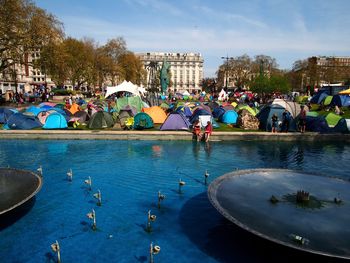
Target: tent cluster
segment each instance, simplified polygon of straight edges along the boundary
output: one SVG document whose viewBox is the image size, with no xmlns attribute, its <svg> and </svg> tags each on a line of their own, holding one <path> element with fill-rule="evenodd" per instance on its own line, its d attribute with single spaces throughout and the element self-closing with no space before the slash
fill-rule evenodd
<svg viewBox="0 0 350 263">
<path fill-rule="evenodd" d="M 336 95 L 330 95 L 330 90 L 321 90 L 315 94 L 311 97 L 310 102 L 310 110 L 307 114 L 306 123 L 306 130 L 323 133 L 349 133 L 350 129 L 350 120 L 342 117 L 342 108 L 350 107 L 350 91 L 343 91 Z M 337 114 L 334 112 L 338 111 Z"/>
<path fill-rule="evenodd" d="M 76 128 L 102 129 L 106 128 L 119 129 L 135 129 L 139 130 L 152 128 L 156 125 L 161 130 L 182 130 L 189 131 L 195 121 L 199 120 L 202 127 L 206 126 L 207 122 L 211 121 L 214 128 L 218 128 L 221 123 L 231 127 L 235 126 L 248 130 L 258 130 L 271 131 L 272 125 L 272 115 L 276 115 L 281 123 L 283 116 L 283 111 L 288 110 L 291 116 L 289 131 L 297 131 L 300 112 L 301 108 L 299 103 L 280 99 L 276 99 L 270 103 L 258 108 L 234 102 L 186 102 L 182 101 L 168 103 L 164 101 L 158 106 L 151 107 L 141 99 L 135 87 L 126 82 L 121 87 L 112 87 L 106 91 L 112 94 L 121 91 L 128 91 L 127 95 L 110 100 L 92 100 L 79 105 L 75 103 L 69 106 L 47 102 L 42 103 L 37 106 L 31 106 L 20 111 L 16 109 L 6 108 L 0 108 L 0 122 L 4 129 L 65 129 L 69 127 Z M 320 114 L 316 111 L 311 110 L 307 112 L 306 125 L 306 130 L 326 133 L 335 132 L 349 133 L 349 121 L 336 114 L 330 112 L 325 116 Z M 329 101 L 329 105 L 350 105 L 349 95 L 342 95 L 330 96 L 322 93 L 314 96 L 311 101 L 323 102 L 323 106 Z M 129 97 L 128 94 L 135 94 Z"/>
</svg>

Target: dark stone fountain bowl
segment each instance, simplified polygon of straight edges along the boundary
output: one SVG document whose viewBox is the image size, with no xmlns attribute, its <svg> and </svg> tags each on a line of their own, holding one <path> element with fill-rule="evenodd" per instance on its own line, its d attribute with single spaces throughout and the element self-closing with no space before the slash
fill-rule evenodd
<svg viewBox="0 0 350 263">
<path fill-rule="evenodd" d="M 252 170 L 242 170 L 229 173 L 219 177 L 211 183 L 208 189 L 208 196 L 214 207 L 225 217 L 240 227 L 256 235 L 282 245 L 317 254 L 337 258 L 350 259 L 350 229 L 349 225 L 350 219 L 350 182 L 339 178 L 323 176 L 297 171 L 281 169 L 254 169 Z M 302 201 L 296 199 L 298 191 L 308 194 L 308 200 Z"/>
<path fill-rule="evenodd" d="M 29 200 L 37 194 L 41 188 L 42 184 L 42 177 L 30 171 L 16 169 L 10 168 L 0 168 L 0 215 L 4 214 L 23 204 Z"/>
</svg>

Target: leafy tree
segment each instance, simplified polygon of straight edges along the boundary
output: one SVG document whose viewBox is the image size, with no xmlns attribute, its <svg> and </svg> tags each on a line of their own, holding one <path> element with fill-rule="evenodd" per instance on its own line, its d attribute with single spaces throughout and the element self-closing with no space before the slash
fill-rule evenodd
<svg viewBox="0 0 350 263">
<path fill-rule="evenodd" d="M 215 92 L 216 90 L 216 82 L 215 78 L 204 78 L 202 81 L 202 88 L 205 92 L 209 93 L 207 92 Z"/>
<path fill-rule="evenodd" d="M 126 79 L 124 80 L 130 81 L 135 84 L 140 85 L 141 83 L 145 83 L 146 73 L 146 72 L 141 61 L 135 54 L 131 52 L 126 52 L 128 53 L 121 54 L 118 59 L 118 65 L 120 69 L 121 77 L 121 79 Z"/>
<path fill-rule="evenodd" d="M 37 7 L 29 0 L 0 0 L 0 73 L 6 74 L 7 70 L 16 64 L 28 64 L 28 61 L 24 55 L 27 54 L 38 51 L 53 41 L 57 41 L 63 37 L 62 25 L 55 17 L 44 10 Z"/>
<path fill-rule="evenodd" d="M 255 73 L 263 74 L 268 73 L 269 75 L 272 73 L 277 71 L 278 63 L 277 65 L 276 59 L 266 55 L 261 55 L 256 55 L 254 60 L 252 63 L 252 72 Z"/>
<path fill-rule="evenodd" d="M 269 84 L 272 92 L 276 92 L 284 94 L 286 94 L 291 91 L 291 86 L 289 82 L 287 77 L 281 74 L 274 74 L 270 77 L 269 82 Z"/>
<path fill-rule="evenodd" d="M 271 91 L 270 86 L 269 79 L 267 76 L 263 75 L 258 75 L 255 79 L 250 82 L 250 89 L 251 91 L 259 94 L 263 94 L 270 93 Z"/>
<path fill-rule="evenodd" d="M 40 54 L 40 58 L 35 66 L 42 68 L 42 71 L 50 75 L 51 79 L 55 82 L 58 87 L 63 87 L 65 82 L 69 78 L 68 71 L 68 66 L 66 63 L 68 56 L 65 51 L 64 44 L 62 43 L 51 43 L 46 46 L 41 50 Z"/>
<path fill-rule="evenodd" d="M 269 77 L 265 75 L 258 75 L 250 84 L 250 90 L 256 93 L 264 95 L 269 94 L 276 92 L 281 93 L 288 93 L 291 89 L 290 83 L 288 81 L 287 77 L 281 74 L 274 74 Z"/>
<path fill-rule="evenodd" d="M 251 59 L 248 55 L 244 54 L 244 55 L 231 59 L 228 61 L 228 65 L 229 77 L 233 79 L 237 87 L 243 87 L 247 85 L 250 80 L 252 69 L 252 63 Z"/>
<path fill-rule="evenodd" d="M 127 48 L 125 40 L 121 37 L 119 37 L 112 39 L 108 40 L 106 44 L 100 48 L 103 54 L 110 58 L 115 62 L 117 63 L 118 62 L 118 58 L 123 54 L 127 53 Z"/>
</svg>

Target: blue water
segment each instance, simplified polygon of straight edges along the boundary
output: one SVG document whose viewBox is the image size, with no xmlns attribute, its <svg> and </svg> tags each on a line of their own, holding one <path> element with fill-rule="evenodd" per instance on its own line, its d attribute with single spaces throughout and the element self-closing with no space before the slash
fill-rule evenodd
<svg viewBox="0 0 350 263">
<path fill-rule="evenodd" d="M 151 242 L 161 247 L 160 253 L 154 256 L 154 262 L 285 262 L 292 258 L 298 260 L 309 256 L 271 243 L 256 237 L 238 228 L 223 218 L 209 202 L 206 193 L 207 187 L 204 183 L 204 175 L 206 168 L 210 174 L 209 182 L 222 175 L 237 169 L 266 168 L 287 168 L 319 173 L 349 179 L 350 161 L 349 145 L 341 143 L 249 142 L 211 142 L 207 144 L 184 141 L 74 141 L 11 140 L 0 142 L 0 167 L 12 167 L 34 171 L 42 164 L 44 183 L 41 190 L 30 204 L 17 214 L 0 218 L 0 262 L 55 262 L 56 256 L 51 250 L 50 245 L 58 239 L 61 249 L 61 262 L 149 262 L 149 246 Z M 145 232 L 148 209 L 158 217 L 152 225 L 152 233 Z M 93 208 L 96 212 L 97 230 L 91 230 L 91 222 L 86 216 Z M 101 189 L 102 197 L 102 206 L 98 206 L 92 195 Z M 166 196 L 159 210 L 157 206 L 157 194 L 159 190 Z M 177 191 L 179 178 L 186 182 L 181 194 Z M 66 180 L 66 174 L 70 167 L 73 171 L 73 182 Z M 83 183 L 89 175 L 92 179 L 92 191 Z"/>
</svg>

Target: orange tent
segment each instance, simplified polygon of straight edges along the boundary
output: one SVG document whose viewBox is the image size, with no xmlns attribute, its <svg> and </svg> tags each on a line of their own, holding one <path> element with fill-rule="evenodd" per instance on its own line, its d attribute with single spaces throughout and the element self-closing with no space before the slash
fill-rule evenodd
<svg viewBox="0 0 350 263">
<path fill-rule="evenodd" d="M 79 105 L 77 103 L 73 103 L 69 109 L 70 112 L 74 115 L 76 112 L 81 110 Z"/>
<path fill-rule="evenodd" d="M 142 108 L 142 112 L 144 112 L 148 114 L 152 119 L 154 123 L 158 124 L 162 124 L 166 120 L 167 116 L 163 109 L 158 106 L 152 106 L 154 107 L 146 108 Z"/>
</svg>

